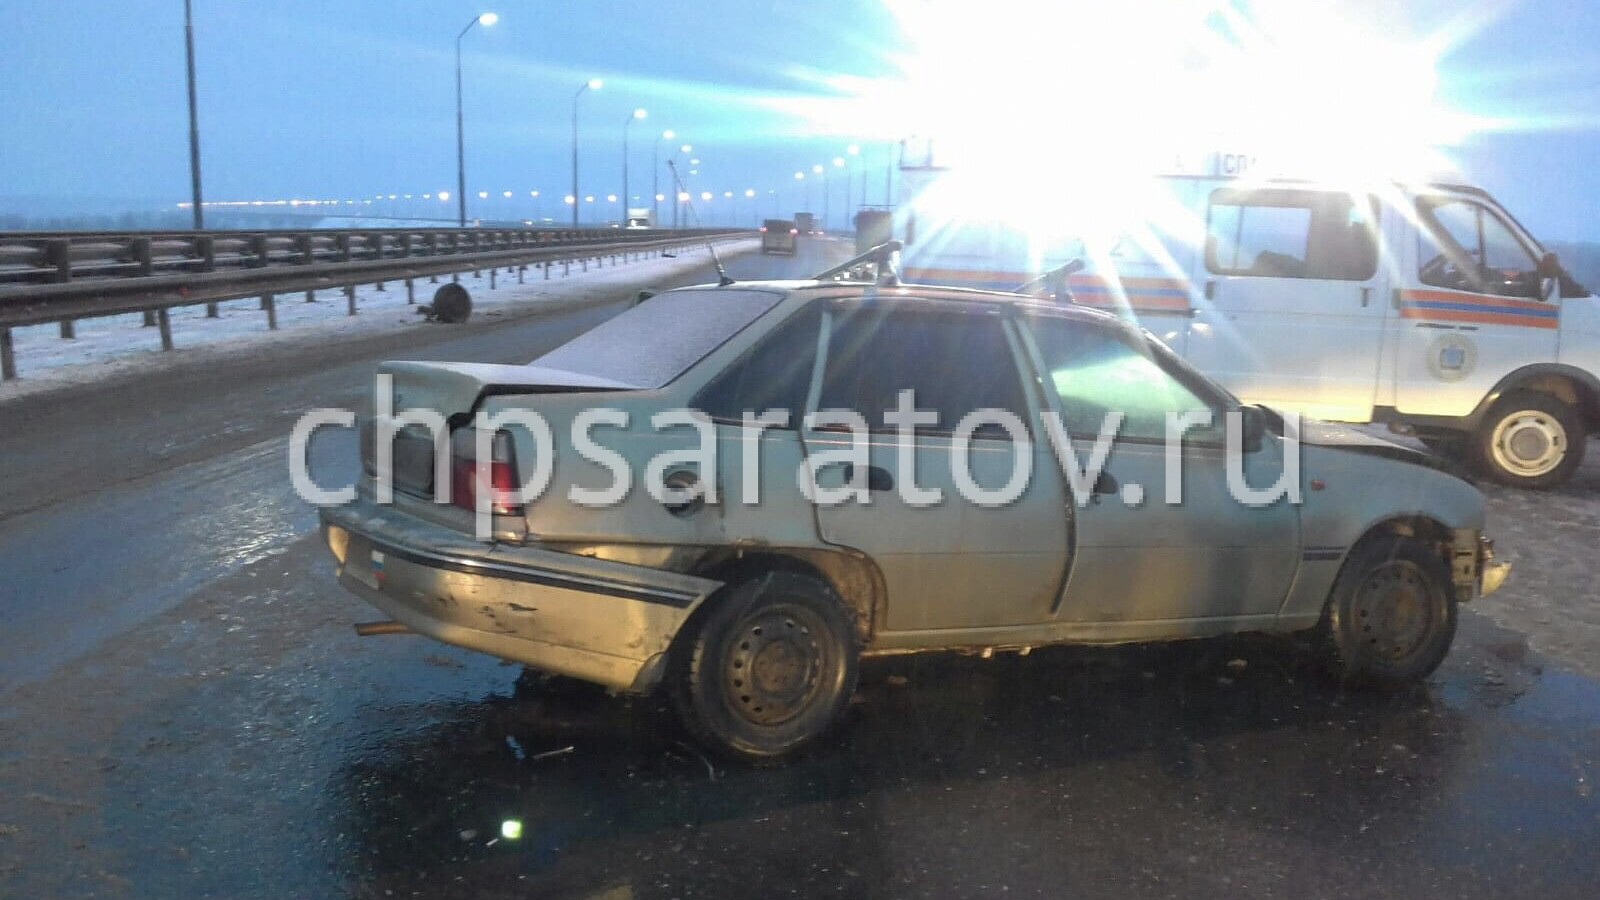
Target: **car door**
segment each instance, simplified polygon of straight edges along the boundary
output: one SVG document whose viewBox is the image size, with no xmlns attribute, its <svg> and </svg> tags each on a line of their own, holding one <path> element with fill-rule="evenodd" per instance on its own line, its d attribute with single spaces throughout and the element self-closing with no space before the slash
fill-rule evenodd
<svg viewBox="0 0 1600 900">
<path fill-rule="evenodd" d="M 1186 355 L 1197 367 L 1245 399 L 1336 421 L 1370 421 L 1377 390 L 1383 326 L 1388 309 L 1385 274 L 1379 265 L 1378 204 L 1372 197 L 1331 190 L 1280 188 L 1249 189 L 1226 187 L 1212 191 L 1206 201 L 1206 235 L 1200 303 L 1190 330 Z"/>
<path fill-rule="evenodd" d="M 1068 510 L 1059 473 L 1052 470 L 1047 446 L 1026 423 L 1031 418 L 1013 330 L 996 304 L 919 303 L 913 300 L 868 300 L 834 303 L 825 315 L 825 362 L 808 408 L 830 416 L 841 410 L 859 412 L 867 426 L 868 473 L 846 472 L 855 464 L 829 465 L 816 472 L 817 485 L 830 489 L 844 485 L 847 475 L 861 473 L 869 489 L 867 501 L 813 506 L 822 540 L 865 553 L 880 568 L 887 591 L 886 630 L 899 632 L 1031 624 L 1050 620 L 1066 563 Z M 903 436 L 884 416 L 898 404 L 901 391 L 912 391 L 916 407 L 936 413 L 937 421 Z M 812 421 L 803 431 L 806 452 L 811 457 L 852 447 L 848 431 Z M 998 427 L 980 427 L 967 442 L 958 441 L 958 424 L 968 414 L 985 408 L 1016 415 L 1021 429 L 1015 436 Z M 978 488 L 999 491 L 1013 482 L 1019 462 L 1032 470 L 1021 491 L 1005 503 L 980 502 L 959 484 L 958 465 Z M 912 488 L 939 491 L 942 500 L 930 503 Z"/>
<path fill-rule="evenodd" d="M 1092 495 L 1078 501 L 1072 566 L 1059 605 L 1059 620 L 1081 623 L 1141 623 L 1276 616 L 1301 560 L 1298 509 L 1285 500 L 1255 507 L 1236 500 L 1229 486 L 1223 426 L 1228 399 L 1152 340 L 1121 327 L 1041 314 L 1023 319 L 1026 341 L 1050 402 L 1080 461 L 1090 460 L 1108 412 L 1123 414 Z M 1236 461 L 1248 486 L 1261 491 L 1274 484 L 1283 470 L 1282 445 L 1269 439 Z M 1216 425 L 1191 430 L 1189 439 L 1176 446 L 1180 493 L 1168 494 L 1167 414 L 1209 411 Z"/>
<path fill-rule="evenodd" d="M 1399 318 L 1396 322 L 1395 405 L 1398 410 L 1414 414 L 1463 415 L 1471 411 L 1503 376 L 1524 365 L 1555 361 L 1558 351 L 1561 299 L 1543 299 L 1537 271 L 1537 254 L 1496 209 L 1471 196 L 1440 193 L 1417 197 L 1415 259 L 1406 270 L 1416 273 L 1417 284 L 1398 291 Z"/>
</svg>

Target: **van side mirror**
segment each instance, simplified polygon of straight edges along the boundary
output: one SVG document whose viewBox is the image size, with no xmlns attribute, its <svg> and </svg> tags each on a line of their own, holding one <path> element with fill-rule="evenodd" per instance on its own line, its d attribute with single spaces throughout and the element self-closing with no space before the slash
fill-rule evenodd
<svg viewBox="0 0 1600 900">
<path fill-rule="evenodd" d="M 1553 252 L 1546 252 L 1540 259 L 1537 266 L 1537 272 L 1540 279 L 1559 279 L 1564 273 L 1557 254 Z"/>
<path fill-rule="evenodd" d="M 1548 251 L 1538 261 L 1536 272 L 1539 282 L 1539 295 L 1542 300 L 1548 301 L 1571 293 L 1563 288 L 1572 280 L 1560 264 L 1557 254 Z"/>
</svg>

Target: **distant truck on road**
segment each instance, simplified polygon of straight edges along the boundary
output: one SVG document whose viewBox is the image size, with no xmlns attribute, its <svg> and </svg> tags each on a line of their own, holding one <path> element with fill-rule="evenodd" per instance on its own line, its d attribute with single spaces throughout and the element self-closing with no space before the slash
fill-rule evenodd
<svg viewBox="0 0 1600 900">
<path fill-rule="evenodd" d="M 651 208 L 629 208 L 626 223 L 626 229 L 647 229 L 655 227 Z"/>
<path fill-rule="evenodd" d="M 795 226 L 801 235 L 809 235 L 816 232 L 814 214 L 807 212 L 796 212 L 794 219 Z"/>
<path fill-rule="evenodd" d="M 856 252 L 861 253 L 893 239 L 893 212 L 888 209 L 861 209 L 854 218 Z"/>
</svg>

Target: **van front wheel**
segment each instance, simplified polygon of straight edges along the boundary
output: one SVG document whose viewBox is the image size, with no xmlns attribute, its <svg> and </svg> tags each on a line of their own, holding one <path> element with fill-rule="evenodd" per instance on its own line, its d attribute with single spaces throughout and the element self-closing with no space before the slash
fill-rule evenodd
<svg viewBox="0 0 1600 900">
<path fill-rule="evenodd" d="M 1504 396 L 1493 405 L 1474 438 L 1474 462 L 1488 475 L 1501 483 L 1522 488 L 1543 488 L 1554 487 L 1567 481 L 1582 462 L 1586 441 L 1583 418 L 1577 409 L 1549 394 L 1532 391 L 1515 391 Z"/>
</svg>

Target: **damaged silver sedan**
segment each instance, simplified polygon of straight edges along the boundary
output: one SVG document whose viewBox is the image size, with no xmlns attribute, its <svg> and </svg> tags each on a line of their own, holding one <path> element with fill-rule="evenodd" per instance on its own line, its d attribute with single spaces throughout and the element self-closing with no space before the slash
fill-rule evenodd
<svg viewBox="0 0 1600 900">
<path fill-rule="evenodd" d="M 1476 489 L 1420 454 L 1348 429 L 1292 419 L 1238 402 L 1144 333 L 1109 315 L 1008 294 L 944 288 L 806 281 L 686 288 L 659 294 L 526 366 L 394 362 L 380 369 L 393 395 L 376 401 L 388 430 L 367 424 L 357 499 L 320 512 L 342 584 L 391 618 L 374 630 L 403 630 L 625 692 L 667 690 L 692 735 L 731 757 L 762 759 L 787 755 L 823 735 L 848 703 L 861 657 L 923 651 L 1024 651 L 1043 644 L 1163 641 L 1244 632 L 1313 632 L 1339 677 L 1384 686 L 1426 678 L 1449 651 L 1459 604 L 1496 588 L 1507 572 L 1484 533 L 1485 501 Z M 1239 485 L 1283 487 L 1271 500 L 1240 498 Z M 1180 412 L 1197 422 L 1172 442 L 1169 425 Z M 904 397 L 915 396 L 915 423 L 906 428 Z"/>
</svg>

